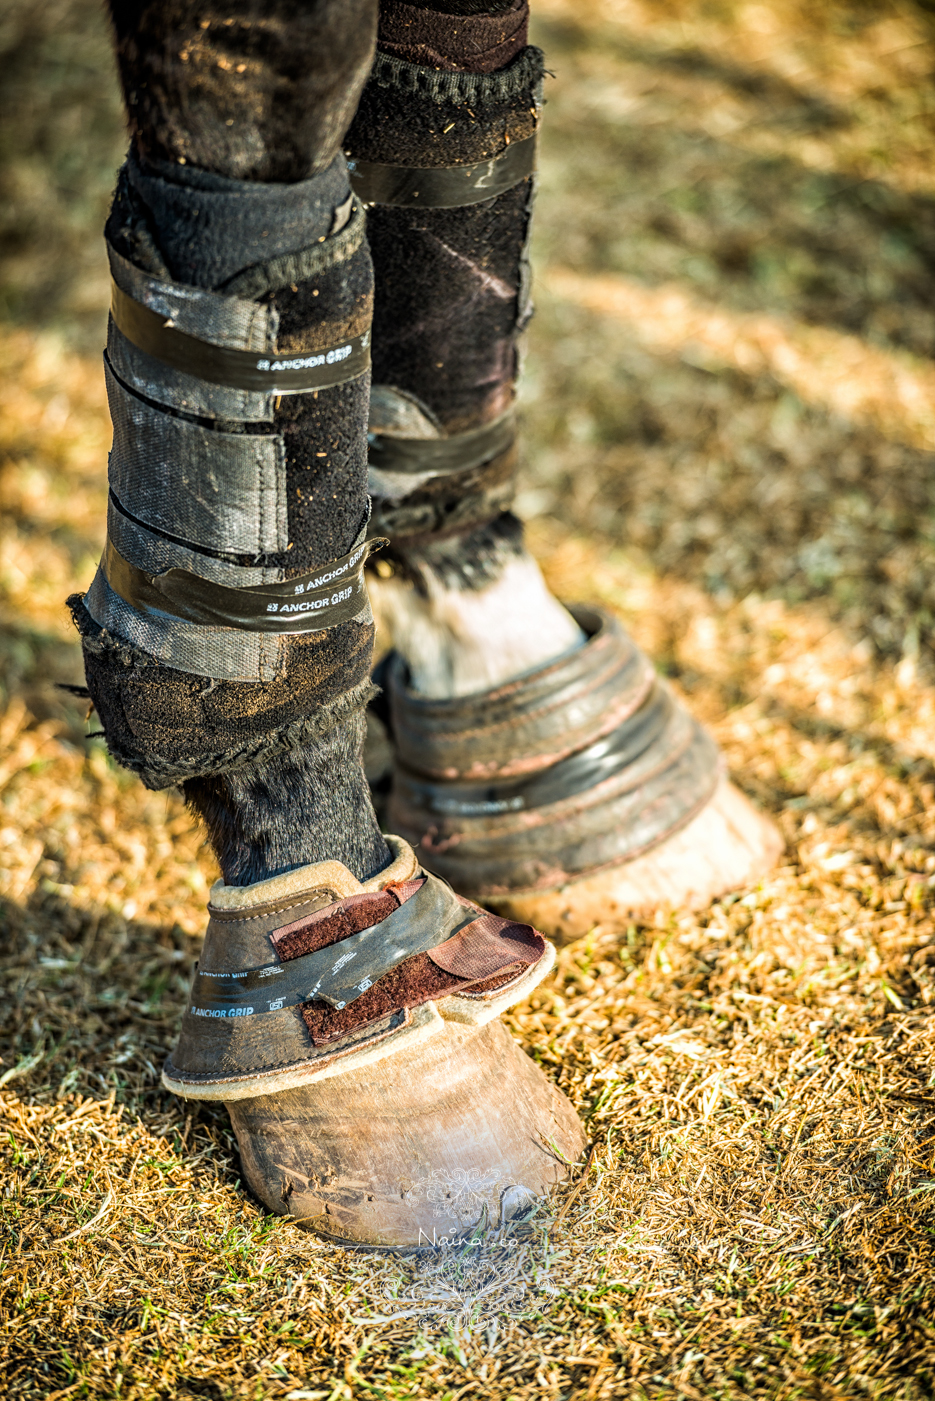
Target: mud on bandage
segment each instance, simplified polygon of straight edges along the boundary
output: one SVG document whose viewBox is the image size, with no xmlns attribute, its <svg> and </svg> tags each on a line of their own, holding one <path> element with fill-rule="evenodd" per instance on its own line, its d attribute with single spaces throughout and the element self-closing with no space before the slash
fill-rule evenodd
<svg viewBox="0 0 935 1401">
<path fill-rule="evenodd" d="M 535 149 L 544 67 L 541 51 L 526 46 L 504 67 L 493 73 L 441 72 L 380 52 L 345 143 L 354 190 L 369 204 L 368 231 L 377 275 L 370 427 L 370 489 L 374 504 L 372 529 L 403 545 L 479 526 L 508 509 L 514 495 L 516 462 L 512 410 L 518 336 L 531 315 L 526 247 L 534 189 Z"/>
<path fill-rule="evenodd" d="M 110 247 L 114 291 L 105 364 L 114 438 L 109 464 L 111 499 L 108 548 L 84 604 L 94 621 L 176 668 L 217 680 L 257 679 L 261 654 L 269 661 L 272 634 L 325 629 L 367 610 L 366 594 L 357 575 L 342 599 L 287 614 L 269 603 L 286 589 L 302 596 L 319 575 L 348 573 L 348 559 L 333 562 L 289 585 L 284 567 L 263 562 L 289 550 L 284 439 L 272 423 L 275 396 L 320 390 L 359 378 L 369 369 L 369 326 L 366 314 L 323 321 L 286 355 L 277 346 L 280 318 L 275 306 L 145 275 Z M 342 232 L 294 255 L 285 271 L 320 284 L 322 306 L 328 306 L 328 278 L 363 247 L 363 215 L 358 209 Z M 219 634 L 221 626 L 244 635 Z"/>
<path fill-rule="evenodd" d="M 190 188 L 127 163 L 109 227 L 113 296 L 104 367 L 115 437 L 109 463 L 108 543 L 88 595 L 70 601 L 84 639 L 89 684 L 115 757 L 157 788 L 195 774 L 219 772 L 302 743 L 360 705 L 371 689 L 365 675 L 373 623 L 361 570 L 375 542 L 363 540 L 369 513 L 364 484 L 364 408 L 368 393 L 373 281 L 361 207 L 350 192 L 342 156 L 328 170 L 297 187 L 250 186 L 195 171 Z M 147 210 L 138 188 L 173 212 L 166 235 L 146 240 Z M 198 233 L 204 234 L 205 268 L 197 268 Z M 189 282 L 172 275 L 177 266 L 191 268 Z M 224 243 L 228 219 L 237 229 Z M 196 285 L 221 273 L 215 286 Z"/>
</svg>

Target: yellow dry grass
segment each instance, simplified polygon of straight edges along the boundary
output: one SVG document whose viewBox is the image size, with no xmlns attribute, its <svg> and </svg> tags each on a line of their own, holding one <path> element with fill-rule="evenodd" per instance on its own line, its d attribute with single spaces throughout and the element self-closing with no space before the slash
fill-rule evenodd
<svg viewBox="0 0 935 1401">
<path fill-rule="evenodd" d="M 5 329 L 0 340 L 0 665 L 0 920 L 2 924 L 2 1368 L 4 1395 L 21 1398 L 397 1401 L 417 1397 L 574 1398 L 928 1398 L 935 1387 L 935 692 L 932 685 L 933 480 L 929 416 L 934 287 L 918 241 L 931 226 L 931 45 L 925 16 L 908 5 L 655 4 L 547 0 L 540 32 L 555 69 L 543 163 L 539 306 L 527 381 L 527 509 L 546 510 L 530 537 L 555 590 L 614 608 L 717 734 L 738 782 L 781 821 L 789 849 L 770 879 L 703 912 L 620 929 L 598 925 L 511 1020 L 516 1035 L 581 1108 L 594 1151 L 556 1201 L 513 1235 L 416 1259 L 357 1255 L 323 1245 L 260 1210 L 239 1185 L 236 1152 L 223 1111 L 187 1107 L 162 1093 L 157 1074 L 182 1009 L 213 866 L 178 799 L 148 794 L 84 734 L 83 706 L 54 687 L 81 677 L 62 598 L 89 581 L 103 531 L 106 413 L 98 365 L 64 350 L 58 333 Z M 93 25 L 79 3 L 64 19 Z"/>
<path fill-rule="evenodd" d="M 623 322 L 633 338 L 655 352 L 692 353 L 714 371 L 729 367 L 749 376 L 768 375 L 794 392 L 803 402 L 863 424 L 868 423 L 900 441 L 928 450 L 935 448 L 935 367 L 927 360 L 879 348 L 858 337 L 761 313 L 733 315 L 716 304 L 706 305 L 675 284 L 648 288 L 634 278 L 582 275 L 554 265 L 547 270 L 547 287 L 550 295 Z"/>
</svg>

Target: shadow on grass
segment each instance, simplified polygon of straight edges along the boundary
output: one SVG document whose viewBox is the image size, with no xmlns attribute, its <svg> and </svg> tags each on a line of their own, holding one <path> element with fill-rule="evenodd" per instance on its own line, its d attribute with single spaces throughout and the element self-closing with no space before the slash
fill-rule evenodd
<svg viewBox="0 0 935 1401">
<path fill-rule="evenodd" d="M 160 1087 L 161 1064 L 174 1039 L 183 1010 L 196 951 L 195 942 L 176 925 L 154 925 L 128 919 L 103 907 L 81 907 L 69 901 L 66 888 L 41 878 L 25 904 L 0 899 L 0 931 L 3 952 L 0 979 L 4 992 L 0 1039 L 3 1050 L 3 1071 L 34 1062 L 32 1070 L 11 1078 L 19 1092 L 25 1088 L 55 1095 L 74 1092 L 99 1098 L 112 1093 L 136 1113 L 161 1112 L 180 1103 Z"/>
</svg>

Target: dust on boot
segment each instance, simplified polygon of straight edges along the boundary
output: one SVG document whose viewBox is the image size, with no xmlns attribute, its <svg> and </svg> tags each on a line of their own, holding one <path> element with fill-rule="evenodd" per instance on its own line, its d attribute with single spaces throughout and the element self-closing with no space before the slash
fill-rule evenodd
<svg viewBox="0 0 935 1401">
<path fill-rule="evenodd" d="M 83 640 L 88 684 L 114 756 L 155 790 L 177 784 L 206 824 L 224 877 L 212 891 L 209 928 L 178 1045 L 168 1059 L 163 1080 L 176 1094 L 230 1103 L 247 1181 L 266 1204 L 336 1238 L 375 1245 L 416 1244 L 425 1221 L 413 1196 L 408 1209 L 395 1206 L 415 1183 L 456 1168 L 472 1143 L 470 1168 L 488 1182 L 487 1213 L 494 1220 L 510 1187 L 539 1191 L 567 1169 L 546 1145 L 549 1133 L 574 1158 L 582 1135 L 570 1104 L 488 1022 L 547 973 L 552 952 L 536 931 L 470 907 L 418 867 L 409 846 L 378 831 L 360 761 L 374 629 L 362 571 L 369 550 L 366 451 L 373 274 L 360 203 L 352 194 L 338 144 L 370 63 L 375 15 L 373 0 L 266 1 L 244 18 L 221 22 L 192 0 L 171 6 L 112 7 L 134 141 L 106 228 L 114 287 L 105 366 L 113 425 L 107 547 L 88 594 L 69 600 Z M 392 1082 L 394 1096 L 363 1156 L 354 1109 Z M 519 1138 L 502 1117 L 516 1094 L 523 1099 Z M 495 1096 L 475 1093 L 509 1065 L 511 1077 Z M 307 1188 L 320 1186 L 320 1212 L 310 1210 Z M 460 1092 L 446 1097 L 445 1064 Z M 433 1112 L 448 1134 L 431 1131 Z"/>
<path fill-rule="evenodd" d="M 525 43 L 526 5 L 477 6 L 450 0 L 431 9 L 458 12 L 458 26 L 440 27 L 440 15 L 414 5 L 389 3 L 381 12 L 378 56 L 345 144 L 356 190 L 367 200 L 376 279 L 370 466 L 375 523 L 394 542 L 389 561 L 378 564 L 374 595 L 398 653 L 379 675 L 388 695 L 382 711 L 397 748 L 388 821 L 415 844 L 428 865 L 477 900 L 569 939 L 601 920 L 645 912 L 661 904 L 697 904 L 760 875 L 779 855 L 779 835 L 727 782 L 714 742 L 682 708 L 613 620 L 594 609 L 563 608 L 550 596 L 509 509 L 515 486 L 514 388 L 520 335 L 530 312 L 526 250 L 535 181 L 535 142 L 541 106 L 542 54 Z"/>
</svg>

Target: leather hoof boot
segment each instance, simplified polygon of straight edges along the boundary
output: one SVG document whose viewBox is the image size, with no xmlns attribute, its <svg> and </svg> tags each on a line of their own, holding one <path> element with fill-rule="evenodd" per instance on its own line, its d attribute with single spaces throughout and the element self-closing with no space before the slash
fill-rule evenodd
<svg viewBox="0 0 935 1401">
<path fill-rule="evenodd" d="M 566 1174 L 566 1162 L 576 1160 L 585 1144 L 582 1129 L 569 1102 L 518 1047 L 498 1020 L 480 1028 L 444 1023 L 439 1034 L 373 1066 L 300 1089 L 238 1102 L 229 1107 L 247 1184 L 271 1211 L 292 1216 L 299 1225 L 338 1242 L 370 1246 L 427 1246 L 468 1236 L 474 1227 L 499 1226 L 528 1207 Z"/>
<path fill-rule="evenodd" d="M 219 1100 L 228 1104 L 241 1148 L 245 1175 L 254 1193 L 274 1211 L 296 1216 L 304 1226 L 352 1244 L 419 1245 L 426 1224 L 455 1218 L 434 1215 L 441 1183 L 468 1183 L 491 1224 L 505 1217 L 500 1197 L 536 1196 L 563 1175 L 584 1139 L 571 1105 L 495 1023 L 500 1012 L 528 995 L 554 965 L 554 949 L 533 928 L 481 910 L 419 867 L 408 843 L 390 835 L 391 866 L 362 884 L 340 862 L 323 862 L 241 889 L 218 882 L 211 891 L 209 926 L 179 1040 L 162 1071 L 165 1086 L 185 1098 Z"/>
<path fill-rule="evenodd" d="M 639 856 L 551 887 L 522 890 L 500 897 L 485 897 L 488 905 L 503 916 L 535 923 L 559 943 L 570 942 L 600 923 L 649 915 L 656 910 L 668 908 L 701 909 L 726 892 L 755 882 L 775 865 L 783 850 L 783 840 L 774 823 L 756 810 L 749 800 L 722 775 L 712 797 L 693 819 Z"/>
<path fill-rule="evenodd" d="M 532 922 L 563 941 L 579 937 L 600 921 L 648 914 L 661 906 L 698 905 L 760 877 L 777 859 L 783 847 L 777 830 L 725 781 L 722 759 L 711 737 L 679 704 L 643 654 L 609 615 L 598 609 L 571 608 L 589 641 L 541 668 L 487 692 L 443 700 L 422 697 L 409 689 L 404 662 L 395 655 L 383 669 L 396 757 L 388 819 L 416 847 L 424 864 L 474 899 L 510 917 Z"/>
</svg>

